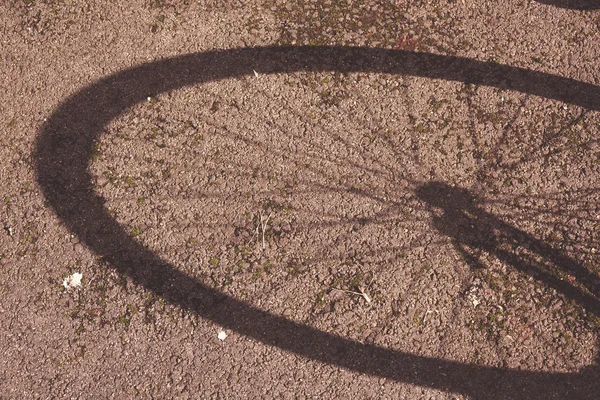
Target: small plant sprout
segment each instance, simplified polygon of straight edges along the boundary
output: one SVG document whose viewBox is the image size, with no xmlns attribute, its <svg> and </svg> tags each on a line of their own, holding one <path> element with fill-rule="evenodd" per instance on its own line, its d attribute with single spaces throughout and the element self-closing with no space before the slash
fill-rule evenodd
<svg viewBox="0 0 600 400">
<path fill-rule="evenodd" d="M 357 287 L 360 293 L 367 303 L 371 303 L 372 301 L 372 299 L 368 293 L 364 290 L 362 286 L 359 286 Z"/>
<path fill-rule="evenodd" d="M 260 215 L 260 223 L 262 231 L 262 248 L 264 249 L 266 248 L 265 239 L 265 232 L 267 228 L 267 225 L 271 217 L 271 215 L 270 213 L 263 223 L 263 216 L 262 212 L 258 215 Z"/>
<path fill-rule="evenodd" d="M 370 295 L 364 290 L 363 291 L 362 285 L 358 287 L 359 292 L 354 291 L 350 290 L 335 288 L 336 287 L 331 287 L 332 290 L 334 290 L 351 294 L 363 297 L 364 299 L 367 303 L 371 303 L 372 299 Z"/>
<path fill-rule="evenodd" d="M 361 284 L 353 285 L 358 291 L 352 290 L 342 289 L 331 286 L 330 288 L 333 290 L 344 292 L 362 297 L 369 305 L 372 301 L 372 298 L 368 292 L 371 285 L 373 283 L 374 277 L 373 277 L 365 289 L 364 285 Z"/>
<path fill-rule="evenodd" d="M 250 239 L 249 242 L 253 240 L 254 237 L 256 237 L 256 246 L 259 247 L 260 245 L 261 235 L 262 237 L 262 249 L 264 250 L 266 247 L 265 233 L 268 227 L 268 223 L 271 218 L 272 214 L 271 213 L 265 218 L 261 211 L 259 213 L 259 220 L 256 227 L 255 231 L 253 235 Z"/>
</svg>

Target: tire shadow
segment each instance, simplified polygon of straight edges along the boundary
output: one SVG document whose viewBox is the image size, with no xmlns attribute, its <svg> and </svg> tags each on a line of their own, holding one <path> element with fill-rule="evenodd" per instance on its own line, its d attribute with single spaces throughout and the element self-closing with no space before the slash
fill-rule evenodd
<svg viewBox="0 0 600 400">
<path fill-rule="evenodd" d="M 406 353 L 353 341 L 312 328 L 269 313 L 219 292 L 186 275 L 132 238 L 104 206 L 104 199 L 93 191 L 93 180 L 88 168 L 97 141 L 108 123 L 147 97 L 201 83 L 252 75 L 254 70 L 263 74 L 328 71 L 402 74 L 491 86 L 549 98 L 594 110 L 600 110 L 600 87 L 571 79 L 519 68 L 455 57 L 413 52 L 365 48 L 325 47 L 267 47 L 204 52 L 153 62 L 110 75 L 82 89 L 64 101 L 41 128 L 37 139 L 34 157 L 38 183 L 50 206 L 65 224 L 80 240 L 118 272 L 129 276 L 134 282 L 168 301 L 211 321 L 261 342 L 309 358 L 358 372 L 477 398 L 518 399 L 543 398 L 595 398 L 600 390 L 600 372 L 597 367 L 586 368 L 578 373 L 556 373 L 516 370 L 467 364 Z M 540 254 L 587 280 L 585 272 L 577 263 L 553 249 L 547 244 L 531 237 L 478 208 L 470 194 L 462 189 L 454 189 L 437 182 L 422 185 L 417 194 L 423 201 L 445 213 L 433 223 L 439 231 L 453 237 L 457 246 L 467 243 L 491 252 L 517 268 L 534 267 L 526 265 L 517 256 L 497 250 L 492 244 L 478 244 L 473 241 L 486 224 L 496 225 L 503 234 L 502 240 L 511 240 L 542 249 Z M 598 301 L 579 289 L 554 279 L 541 271 L 536 277 L 577 301 L 591 311 L 597 310 Z M 477 226 L 462 237 L 454 237 L 449 227 L 452 218 Z M 437 199 L 441 194 L 447 197 L 443 202 Z"/>
<path fill-rule="evenodd" d="M 557 7 L 562 8 L 578 10 L 593 10 L 600 9 L 600 0 L 534 0 L 540 3 Z"/>
</svg>

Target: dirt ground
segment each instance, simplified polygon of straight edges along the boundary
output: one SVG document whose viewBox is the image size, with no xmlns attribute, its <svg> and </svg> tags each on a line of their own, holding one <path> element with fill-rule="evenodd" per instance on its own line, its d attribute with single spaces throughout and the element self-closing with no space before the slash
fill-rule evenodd
<svg viewBox="0 0 600 400">
<path fill-rule="evenodd" d="M 182 398 L 597 399 L 600 386 L 600 4 L 597 0 L 451 0 L 243 1 L 137 0 L 131 2 L 72 0 L 6 0 L 0 8 L 0 398 Z"/>
</svg>

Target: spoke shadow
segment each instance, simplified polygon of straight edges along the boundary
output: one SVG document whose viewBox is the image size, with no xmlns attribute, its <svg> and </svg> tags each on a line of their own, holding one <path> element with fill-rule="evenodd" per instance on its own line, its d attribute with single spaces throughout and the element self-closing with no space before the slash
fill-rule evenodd
<svg viewBox="0 0 600 400">
<path fill-rule="evenodd" d="M 600 389 L 598 367 L 586 368 L 578 373 L 553 373 L 478 366 L 406 353 L 353 341 L 306 326 L 266 312 L 217 291 L 188 276 L 133 239 L 104 206 L 104 199 L 91 190 L 93 180 L 88 168 L 97 141 L 108 123 L 147 97 L 201 83 L 250 75 L 255 70 L 262 74 L 329 71 L 403 74 L 498 87 L 558 100 L 593 110 L 600 110 L 600 87 L 591 84 L 535 71 L 456 57 L 401 51 L 365 48 L 321 47 L 267 47 L 206 52 L 157 61 L 114 74 L 85 87 L 64 101 L 48 119 L 39 132 L 35 153 L 37 180 L 49 204 L 66 226 L 111 267 L 168 301 L 222 326 L 266 344 L 309 358 L 359 372 L 478 398 L 595 398 Z M 467 222 L 474 218 L 479 228 L 455 239 L 457 244 L 467 243 L 493 252 L 510 264 L 518 267 L 524 262 L 508 253 L 504 254 L 490 244 L 475 244 L 477 232 L 486 229 L 479 224 L 494 224 L 507 236 L 524 237 L 524 242 L 541 248 L 545 256 L 586 279 L 585 273 L 576 263 L 540 241 L 530 237 L 477 208 L 469 194 L 433 183 L 422 187 L 419 193 L 423 200 L 447 213 L 434 223 L 440 231 L 451 234 L 448 222 L 453 218 Z M 580 290 L 553 281 L 550 275 L 548 283 L 594 310 L 598 303 Z M 439 190 L 450 196 L 450 207 L 434 198 Z M 466 214 L 465 209 L 475 213 L 473 217 Z"/>
<path fill-rule="evenodd" d="M 433 213 L 433 226 L 441 233 L 451 238 L 453 245 L 473 269 L 485 268 L 473 253 L 484 251 L 518 270 L 531 275 L 559 292 L 583 305 L 586 310 L 600 316 L 600 292 L 595 284 L 598 277 L 576 261 L 543 241 L 535 238 L 525 232 L 510 225 L 482 209 L 477 198 L 467 189 L 453 187 L 441 182 L 433 182 L 424 184 L 417 189 L 417 197 L 424 201 Z M 573 276 L 582 287 L 577 287 L 559 278 L 566 273 Z M 536 262 L 532 254 L 540 256 L 550 264 Z"/>
</svg>

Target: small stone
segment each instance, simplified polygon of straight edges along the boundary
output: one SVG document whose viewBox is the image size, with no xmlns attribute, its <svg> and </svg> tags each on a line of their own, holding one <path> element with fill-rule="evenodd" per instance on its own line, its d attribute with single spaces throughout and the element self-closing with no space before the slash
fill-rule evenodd
<svg viewBox="0 0 600 400">
<path fill-rule="evenodd" d="M 71 275 L 63 280 L 63 285 L 65 289 L 69 290 L 73 288 L 77 288 L 81 286 L 82 274 L 76 272 Z"/>
<path fill-rule="evenodd" d="M 101 187 L 105 186 L 108 182 L 108 179 L 104 176 L 99 176 L 96 180 L 96 185 Z"/>
</svg>

